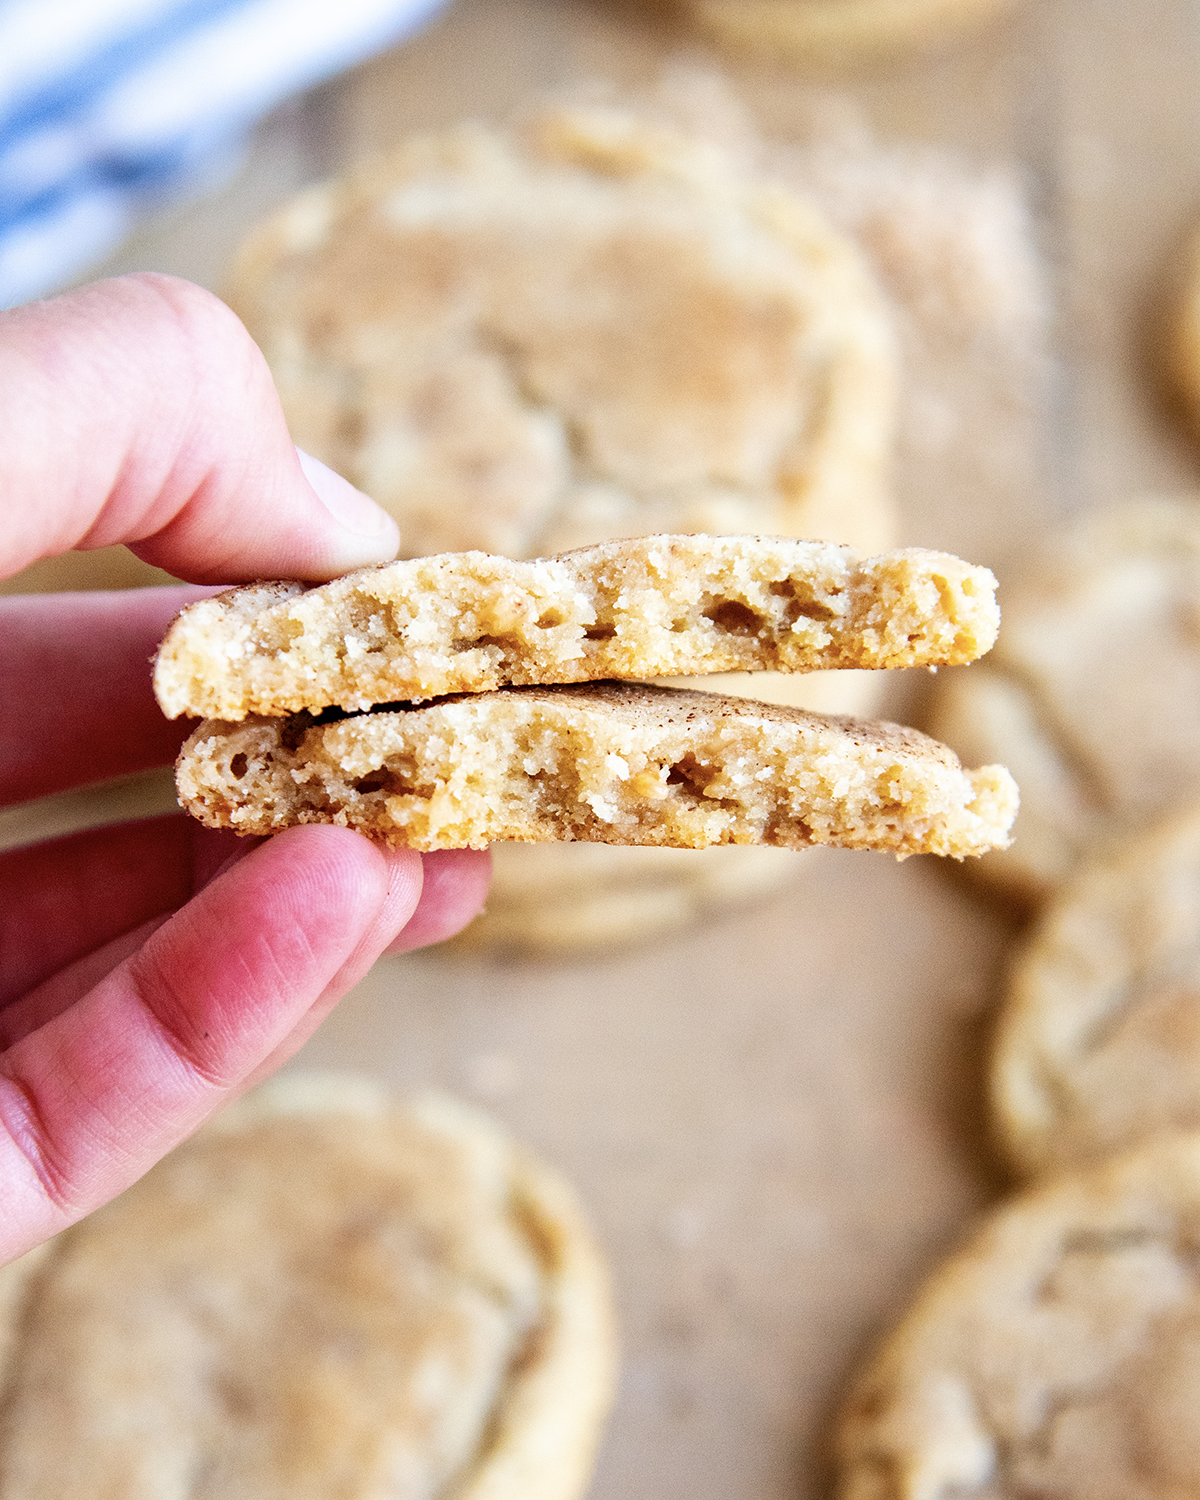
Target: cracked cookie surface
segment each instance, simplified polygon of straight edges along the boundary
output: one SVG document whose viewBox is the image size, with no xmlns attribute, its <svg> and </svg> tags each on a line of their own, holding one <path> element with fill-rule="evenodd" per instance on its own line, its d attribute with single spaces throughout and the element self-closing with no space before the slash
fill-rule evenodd
<svg viewBox="0 0 1200 1500">
<path fill-rule="evenodd" d="M 1053 898 L 1013 968 L 995 1042 L 991 1085 L 998 1130 L 1011 1161 L 1025 1174 L 1049 1171 L 1110 1154 L 1162 1130 L 1200 1127 L 1200 805 L 1174 812 L 1163 824 L 1092 855 Z"/>
<path fill-rule="evenodd" d="M 1200 1490 L 1200 1437 L 1194 1415 L 1200 1398 L 1200 1136 L 1188 1132 L 1032 1190 L 994 1210 L 964 1247 L 938 1270 L 859 1378 L 842 1413 L 837 1442 L 840 1476 L 838 1500 L 1083 1500 L 1182 1500 Z"/>
<path fill-rule="evenodd" d="M 1164 370 L 1170 392 L 1176 399 L 1194 434 L 1200 433 L 1200 229 L 1193 228 L 1181 250 L 1175 270 L 1175 295 L 1169 323 L 1165 331 Z"/>
<path fill-rule="evenodd" d="M 154 687 L 164 712 L 229 719 L 323 709 L 363 710 L 379 702 L 416 701 L 513 685 L 770 669 L 797 672 L 826 667 L 881 668 L 969 661 L 991 648 L 999 622 L 992 574 L 946 554 L 911 549 L 868 560 L 834 544 L 774 538 L 659 537 L 599 544 L 554 558 L 523 562 L 481 553 L 444 554 L 355 572 L 316 589 L 293 583 L 253 585 L 192 604 L 173 624 L 157 656 Z"/>
<path fill-rule="evenodd" d="M 230 1108 L 111 1204 L 0 1273 L 0 1339 L 5 1395 L 0 1454 L 5 1494 L 15 1500 L 161 1499 L 164 1495 L 299 1500 L 364 1500 L 386 1494 L 485 1500 L 577 1500 L 586 1486 L 613 1379 L 613 1337 L 607 1276 L 569 1189 L 477 1114 L 440 1097 L 397 1106 L 364 1080 L 293 1074 Z"/>
<path fill-rule="evenodd" d="M 1200 796 L 1200 501 L 1185 498 L 1141 500 L 1090 515 L 1047 539 L 1018 575 L 1004 578 L 1004 628 L 986 665 L 939 674 L 926 727 L 968 761 L 1000 761 L 1010 767 L 1022 789 L 1022 808 L 1012 847 L 978 869 L 979 875 L 1028 902 L 1041 902 L 1068 875 L 1093 841 L 1152 822 L 1168 807 Z"/>
<path fill-rule="evenodd" d="M 1016 790 L 1006 770 L 994 766 L 968 773 L 946 747 L 901 726 L 815 715 L 729 696 L 621 683 L 593 683 L 555 688 L 514 688 L 314 724 L 306 714 L 287 720 L 250 718 L 237 725 L 207 720 L 188 738 L 176 768 L 182 805 L 203 822 L 257 835 L 305 822 L 338 822 L 392 843 L 424 850 L 485 845 L 492 841 L 582 841 L 695 849 L 727 843 L 802 848 L 817 844 L 966 857 L 1005 843 L 1016 807 Z"/>
</svg>

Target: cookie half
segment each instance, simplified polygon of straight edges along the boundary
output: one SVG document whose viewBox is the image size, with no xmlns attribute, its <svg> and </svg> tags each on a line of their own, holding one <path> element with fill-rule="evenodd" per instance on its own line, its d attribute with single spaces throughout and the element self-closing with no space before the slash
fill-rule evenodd
<svg viewBox="0 0 1200 1500">
<path fill-rule="evenodd" d="M 452 1500 L 578 1500 L 586 1487 L 615 1376 L 611 1298 L 606 1271 L 570 1190 L 480 1116 L 441 1098 L 398 1107 L 365 1081 L 311 1076 L 280 1080 L 226 1112 L 120 1198 L 0 1274 L 0 1344 L 6 1394 L 0 1453 L 6 1495 L 141 1500 L 202 1492 L 207 1500 L 344 1500 L 402 1494 Z"/>
<path fill-rule="evenodd" d="M 309 718 L 205 721 L 186 742 L 176 768 L 182 805 L 202 822 L 255 835 L 313 821 L 343 824 L 390 843 L 426 850 L 485 845 L 493 840 L 594 842 L 690 848 L 739 843 L 801 848 L 817 844 L 966 857 L 1005 843 L 1016 808 L 1017 788 L 1001 766 L 966 772 L 951 751 L 915 731 L 891 725 L 816 715 L 727 696 L 618 682 L 554 688 L 517 688 L 313 724 Z"/>
<path fill-rule="evenodd" d="M 1022 788 L 1022 808 L 1013 846 L 978 869 L 981 876 L 1028 902 L 1042 902 L 1095 842 L 1155 821 L 1167 808 L 1200 796 L 1200 511 L 1196 498 L 1142 500 L 1087 516 L 1047 537 L 1022 568 L 1005 577 L 1005 627 L 989 660 L 967 671 L 939 673 L 927 728 L 969 761 L 999 761 L 1010 767 Z"/>
<path fill-rule="evenodd" d="M 1086 860 L 1046 909 L 1014 967 L 996 1038 L 992 1080 L 994 1105 L 1000 1138 L 1011 1160 L 1024 1174 L 1054 1170 L 1116 1152 L 1162 1130 L 1200 1127 L 1200 806 L 1177 811 L 1152 831 L 1126 839 Z"/>
<path fill-rule="evenodd" d="M 154 688 L 165 713 L 238 720 L 249 714 L 275 715 L 335 706 L 360 711 L 380 702 L 413 701 L 507 686 L 755 670 L 803 672 L 819 668 L 881 668 L 971 661 L 992 647 L 999 622 L 992 574 L 947 554 L 912 549 L 863 560 L 848 547 L 786 539 L 660 536 L 599 544 L 559 557 L 523 562 L 476 552 L 445 554 L 361 570 L 314 589 L 299 583 L 257 584 L 193 604 L 175 620 L 157 656 Z"/>
<path fill-rule="evenodd" d="M 1181 1500 L 1200 1491 L 1200 1432 L 1194 1419 L 1200 1352 L 1200 1297 L 1195 1268 L 1200 1236 L 1200 1136 L 1187 1133 L 1053 1182 L 1003 1204 L 932 1278 L 861 1376 L 842 1414 L 838 1434 L 839 1500 L 1032 1500 Z"/>
</svg>

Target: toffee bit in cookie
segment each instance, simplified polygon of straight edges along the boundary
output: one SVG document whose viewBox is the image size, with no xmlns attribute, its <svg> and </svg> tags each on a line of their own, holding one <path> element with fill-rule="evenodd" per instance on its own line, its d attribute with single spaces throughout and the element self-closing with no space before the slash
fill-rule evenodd
<svg viewBox="0 0 1200 1500">
<path fill-rule="evenodd" d="M 424 850 L 484 845 L 493 840 L 590 842 L 694 848 L 725 844 L 763 844 L 795 849 L 820 844 L 891 851 L 899 856 L 928 852 L 962 858 L 1005 845 L 1017 805 L 1016 787 L 1002 766 L 967 772 L 949 750 L 918 732 L 892 725 L 821 716 L 723 695 L 609 682 L 576 686 L 509 689 L 308 727 L 294 746 L 288 746 L 287 720 L 250 718 L 240 724 L 209 720 L 189 737 L 176 768 L 181 801 L 200 821 L 254 835 L 313 821 L 342 824 L 393 844 Z"/>
<path fill-rule="evenodd" d="M 257 584 L 196 603 L 179 616 L 162 645 L 155 671 L 156 692 L 165 712 L 238 720 L 249 714 L 275 715 L 336 705 L 357 712 L 381 701 L 414 701 L 508 686 L 755 670 L 802 672 L 820 668 L 878 668 L 968 662 L 989 650 L 1000 620 L 991 573 L 943 553 L 910 548 L 869 559 L 836 544 L 772 537 L 654 536 L 602 543 L 548 559 L 516 561 L 480 552 L 448 553 L 356 572 L 314 589 L 298 583 Z"/>
</svg>

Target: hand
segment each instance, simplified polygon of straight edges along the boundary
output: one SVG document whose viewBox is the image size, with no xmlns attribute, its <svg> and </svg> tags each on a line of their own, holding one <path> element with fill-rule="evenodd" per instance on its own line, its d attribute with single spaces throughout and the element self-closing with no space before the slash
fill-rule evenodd
<svg viewBox="0 0 1200 1500">
<path fill-rule="evenodd" d="M 23 1252 L 119 1193 L 228 1099 L 287 1058 L 379 955 L 447 937 L 478 911 L 486 887 L 488 856 L 462 851 L 426 856 L 382 848 L 341 827 L 297 827 L 266 841 L 238 840 L 176 815 L 84 833 L 0 856 L 0 1261 Z M 124 540 L 143 558 L 202 585 L 284 575 L 319 580 L 396 555 L 396 526 L 372 501 L 292 447 L 265 363 L 235 317 L 209 294 L 169 277 L 139 275 L 0 314 L 0 410 L 6 437 L 0 457 L 0 577 L 40 557 Z M 19 596 L 0 600 L 0 805 L 173 760 L 184 731 L 162 718 L 151 697 L 149 659 L 176 609 L 205 590 L 186 586 L 106 594 Z"/>
</svg>

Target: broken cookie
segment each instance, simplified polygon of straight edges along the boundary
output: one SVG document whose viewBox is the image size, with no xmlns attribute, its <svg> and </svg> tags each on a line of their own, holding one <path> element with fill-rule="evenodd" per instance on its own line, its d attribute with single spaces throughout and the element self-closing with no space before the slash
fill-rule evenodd
<svg viewBox="0 0 1200 1500">
<path fill-rule="evenodd" d="M 819 668 L 881 668 L 968 662 L 991 649 L 999 623 L 992 573 L 943 553 L 912 548 L 865 560 L 847 546 L 782 538 L 683 535 L 603 542 L 555 557 L 521 562 L 481 552 L 447 553 L 365 569 L 312 589 L 299 582 L 256 584 L 197 602 L 176 619 L 158 654 L 154 685 L 164 712 L 238 720 L 249 714 L 274 715 L 337 706 L 348 711 L 508 686 L 756 670 L 804 672 Z"/>
<path fill-rule="evenodd" d="M 534 842 L 575 840 L 688 848 L 755 843 L 798 849 L 818 844 L 964 857 L 1005 845 L 1017 805 L 1016 787 L 1002 766 L 967 772 L 950 750 L 916 731 L 686 690 L 609 682 L 572 686 L 515 688 L 454 698 L 420 707 L 397 706 L 358 715 L 206 722 L 188 738 L 176 768 L 182 804 L 204 823 L 256 835 L 307 822 L 337 823 L 418 850 L 482 846 L 495 839 Z"/>
</svg>

